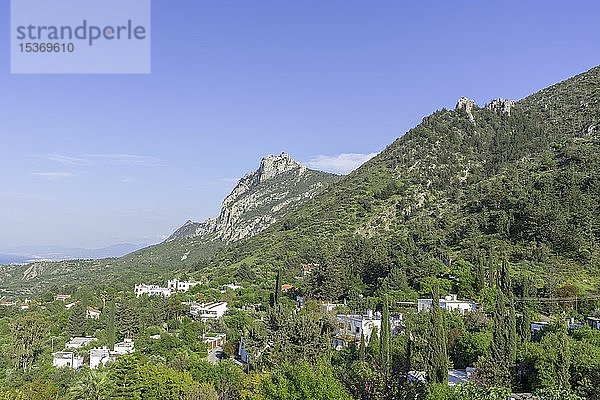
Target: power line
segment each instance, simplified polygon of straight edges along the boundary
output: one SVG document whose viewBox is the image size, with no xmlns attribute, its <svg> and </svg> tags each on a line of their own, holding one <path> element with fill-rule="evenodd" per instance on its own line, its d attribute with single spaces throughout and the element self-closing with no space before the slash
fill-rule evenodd
<svg viewBox="0 0 600 400">
<path fill-rule="evenodd" d="M 587 295 L 589 296 L 578 297 L 580 296 L 570 297 L 543 298 L 534 297 L 520 298 L 516 298 L 514 302 L 527 302 L 529 301 L 545 303 L 561 303 L 576 302 L 590 300 L 596 300 L 600 299 L 600 295 Z"/>
</svg>

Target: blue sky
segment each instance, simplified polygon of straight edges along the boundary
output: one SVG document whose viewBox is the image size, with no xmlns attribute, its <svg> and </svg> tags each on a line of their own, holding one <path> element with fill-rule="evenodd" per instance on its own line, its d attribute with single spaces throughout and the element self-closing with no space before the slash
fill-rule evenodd
<svg viewBox="0 0 600 400">
<path fill-rule="evenodd" d="M 55 244 L 68 246 L 99 247 L 121 242 L 156 243 L 188 219 L 200 220 L 218 213 L 221 199 L 232 189 L 235 179 L 256 168 L 262 155 L 286 151 L 302 162 L 332 170 L 347 169 L 368 154 L 378 152 L 437 108 L 452 108 L 460 95 L 473 98 L 481 105 L 498 96 L 517 99 L 597 65 L 600 53 L 600 3 L 585 1 L 420 1 L 416 2 L 335 0 L 263 1 L 153 0 L 151 75 L 10 75 L 8 0 L 0 6 L 0 127 L 0 246 Z"/>
</svg>

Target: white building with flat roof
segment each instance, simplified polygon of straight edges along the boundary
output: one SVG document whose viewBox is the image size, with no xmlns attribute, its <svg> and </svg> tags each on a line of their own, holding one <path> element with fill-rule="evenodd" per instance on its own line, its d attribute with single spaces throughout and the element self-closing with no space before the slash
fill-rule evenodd
<svg viewBox="0 0 600 400">
<path fill-rule="evenodd" d="M 201 282 L 189 281 L 180 281 L 176 279 L 172 280 L 168 280 L 167 288 L 174 292 L 174 291 L 183 292 L 187 292 L 193 287 L 199 284 Z"/>
<path fill-rule="evenodd" d="M 337 315 L 337 324 L 333 341 L 333 345 L 335 349 L 340 350 L 345 346 L 352 343 L 356 344 L 360 343 L 361 336 L 364 336 L 365 343 L 368 343 L 374 333 L 380 335 L 382 322 L 381 313 L 374 313 L 369 309 L 366 315 L 344 314 Z M 390 329 L 392 334 L 398 334 L 404 317 L 400 314 L 390 315 Z"/>
<path fill-rule="evenodd" d="M 115 344 L 114 347 L 114 354 L 121 355 L 129 354 L 134 352 L 135 348 L 135 346 L 133 340 L 131 339 L 126 338 L 121 342 Z"/>
<path fill-rule="evenodd" d="M 66 344 L 66 348 L 69 349 L 78 349 L 83 347 L 87 345 L 92 342 L 97 340 L 97 338 L 93 337 L 72 337 Z"/>
<path fill-rule="evenodd" d="M 226 302 L 211 302 L 209 303 L 190 303 L 190 314 L 193 316 L 202 320 L 213 319 L 221 319 L 226 312 L 228 308 Z"/>
<path fill-rule="evenodd" d="M 71 352 L 56 352 L 52 353 L 53 359 L 53 366 L 59 368 L 68 368 L 77 369 L 83 366 L 84 359 L 83 356 L 78 356 Z"/>
<path fill-rule="evenodd" d="M 95 348 L 90 350 L 90 369 L 96 369 L 102 365 L 106 365 L 110 361 L 114 361 L 115 357 L 111 355 L 110 351 L 106 346 L 101 348 Z"/>
<path fill-rule="evenodd" d="M 372 311 L 368 311 L 367 315 L 363 315 L 343 314 L 337 315 L 337 324 L 334 337 L 334 348 L 339 349 L 350 343 L 360 343 L 361 336 L 364 336 L 365 343 L 369 342 L 370 338 L 375 331 L 379 332 L 381 329 L 381 315 L 374 315 Z"/>
<path fill-rule="evenodd" d="M 439 300 L 439 304 L 440 308 L 450 311 L 458 311 L 463 315 L 465 312 L 474 311 L 477 309 L 478 305 L 470 300 L 459 300 L 456 294 L 451 294 Z M 427 311 L 431 308 L 432 304 L 432 299 L 423 298 L 418 300 L 417 306 L 418 312 Z"/>
<path fill-rule="evenodd" d="M 135 285 L 135 289 L 134 287 L 136 297 L 140 298 L 139 297 L 145 294 L 149 296 L 162 296 L 166 298 L 172 294 L 172 290 L 168 288 L 161 287 L 157 285 L 151 285 L 141 284 L 139 285 Z"/>
</svg>

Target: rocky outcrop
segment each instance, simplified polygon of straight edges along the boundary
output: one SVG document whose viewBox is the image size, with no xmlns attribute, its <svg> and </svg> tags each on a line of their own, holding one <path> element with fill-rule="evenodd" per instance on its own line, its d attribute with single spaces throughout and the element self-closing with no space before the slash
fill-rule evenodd
<svg viewBox="0 0 600 400">
<path fill-rule="evenodd" d="M 511 112 L 515 105 L 515 102 L 511 100 L 499 98 L 490 102 L 485 108 L 495 112 L 496 113 L 501 116 L 506 115 L 510 116 Z"/>
<path fill-rule="evenodd" d="M 278 156 L 269 155 L 263 158 L 257 170 L 244 176 L 228 196 L 223 201 L 221 211 L 218 217 L 201 222 L 188 221 L 167 239 L 167 241 L 193 237 L 201 237 L 207 240 L 220 240 L 228 243 L 240 240 L 254 235 L 265 229 L 299 206 L 319 193 L 330 183 L 338 179 L 336 175 L 310 170 L 291 158 L 285 151 Z"/>
<path fill-rule="evenodd" d="M 464 97 L 462 97 L 458 99 L 455 109 L 458 111 L 462 110 L 466 113 L 468 117 L 470 122 L 475 125 L 475 120 L 473 115 L 473 111 L 476 107 L 476 104 L 474 100 Z"/>
</svg>

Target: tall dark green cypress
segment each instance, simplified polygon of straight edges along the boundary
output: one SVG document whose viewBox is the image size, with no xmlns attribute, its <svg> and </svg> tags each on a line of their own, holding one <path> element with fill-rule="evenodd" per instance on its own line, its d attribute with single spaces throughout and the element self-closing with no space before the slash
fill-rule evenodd
<svg viewBox="0 0 600 400">
<path fill-rule="evenodd" d="M 366 358 L 366 346 L 364 334 L 361 331 L 361 335 L 359 349 L 359 361 L 364 362 Z"/>
<path fill-rule="evenodd" d="M 428 355 L 427 372 L 428 381 L 431 383 L 441 383 L 446 384 L 448 380 L 448 369 L 449 365 L 447 351 L 447 342 L 445 329 L 442 312 L 439 306 L 439 287 L 435 284 L 432 295 L 432 303 L 430 311 L 430 318 L 428 344 L 429 351 Z"/>
<path fill-rule="evenodd" d="M 107 345 L 110 350 L 114 350 L 114 345 L 116 340 L 115 317 L 115 304 L 114 300 L 108 301 L 108 310 L 106 324 L 106 337 Z"/>
<path fill-rule="evenodd" d="M 385 371 L 388 371 L 390 366 L 391 327 L 390 325 L 390 321 L 389 302 L 387 294 L 383 294 L 383 299 L 382 316 L 381 325 L 380 348 L 380 358 L 381 364 Z"/>
<path fill-rule="evenodd" d="M 278 305 L 281 297 L 282 283 L 282 273 L 281 269 L 278 269 L 276 277 L 276 281 L 274 294 L 273 299 L 273 306 Z"/>
<path fill-rule="evenodd" d="M 505 379 L 510 376 L 510 373 L 516 362 L 517 339 L 516 322 L 516 317 L 514 305 L 514 300 L 508 268 L 508 262 L 504 260 L 501 267 L 498 278 L 498 284 L 496 298 L 496 306 L 493 317 L 493 339 L 491 349 L 492 358 L 497 364 L 500 376 L 496 377 L 499 379 Z"/>
<path fill-rule="evenodd" d="M 412 339 L 412 330 L 411 321 L 407 319 L 405 331 L 406 335 L 406 356 L 404 368 L 404 372 L 408 378 L 408 374 L 412 369 L 412 362 L 411 364 L 413 346 Z"/>
<path fill-rule="evenodd" d="M 558 334 L 559 345 L 557 351 L 557 358 L 556 383 L 558 387 L 565 389 L 570 389 L 570 378 L 571 356 L 571 351 L 570 347 L 569 338 L 567 334 L 565 329 L 563 328 Z"/>
</svg>

